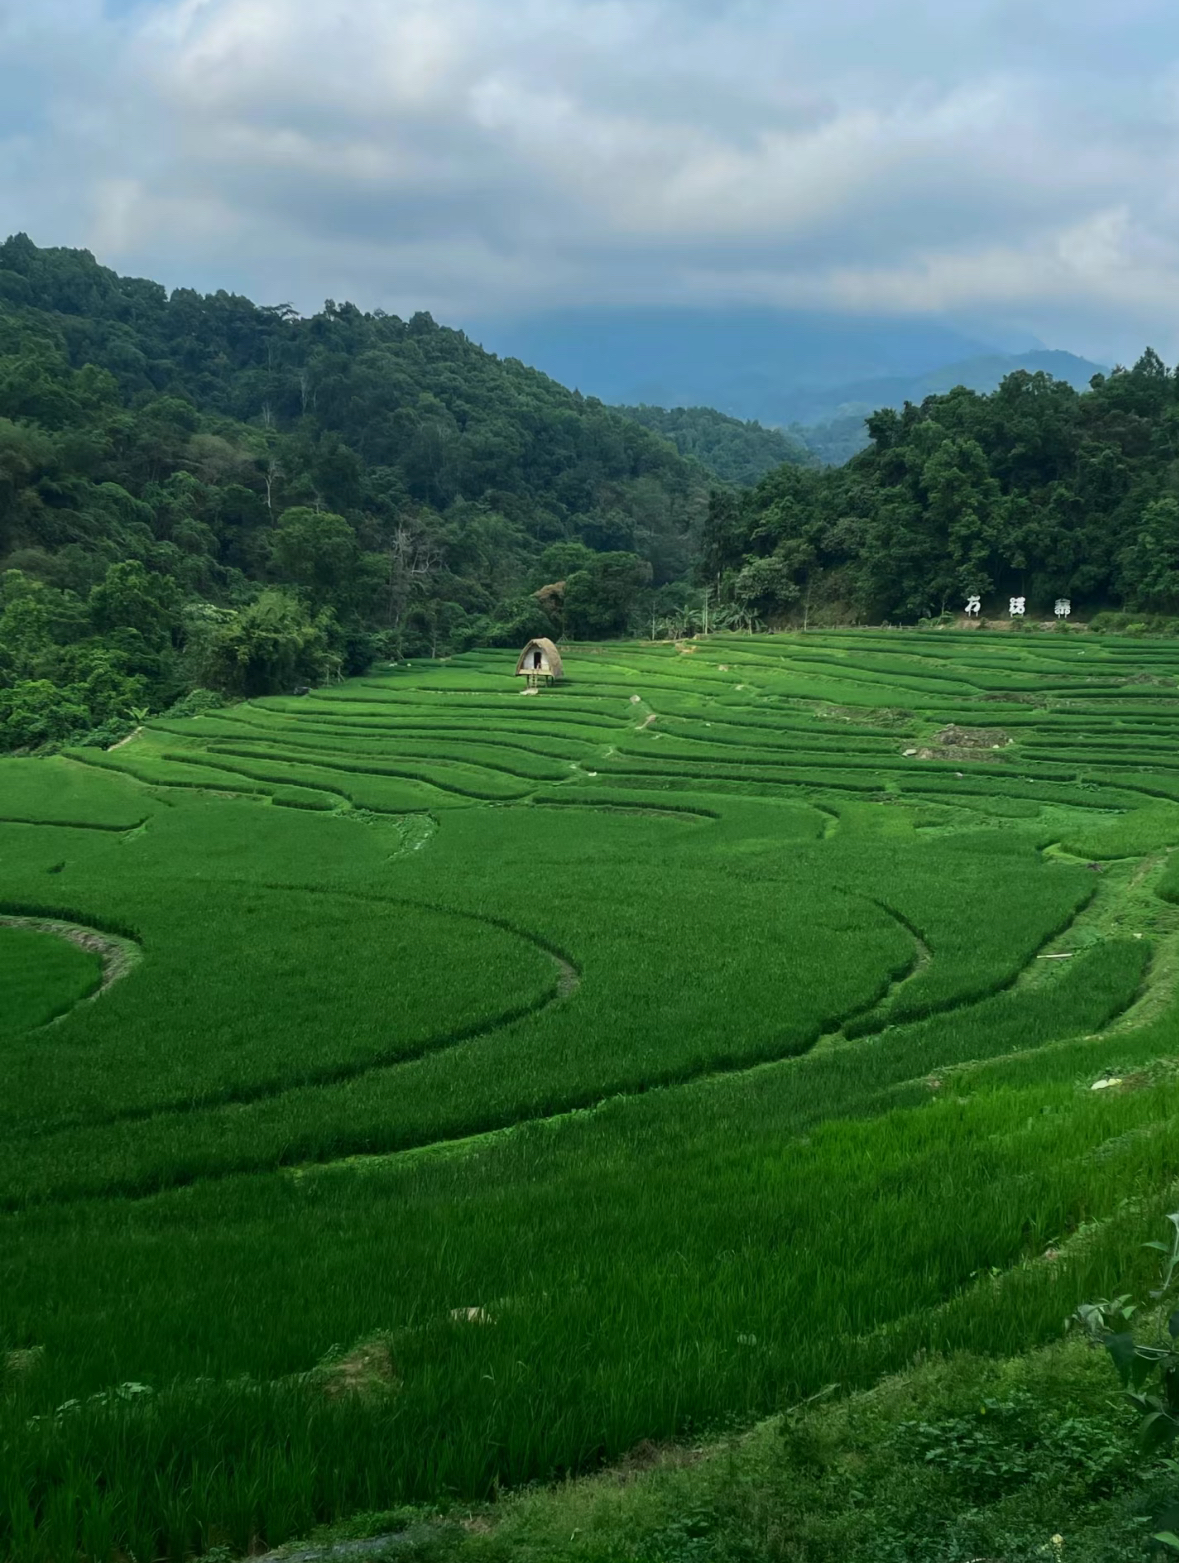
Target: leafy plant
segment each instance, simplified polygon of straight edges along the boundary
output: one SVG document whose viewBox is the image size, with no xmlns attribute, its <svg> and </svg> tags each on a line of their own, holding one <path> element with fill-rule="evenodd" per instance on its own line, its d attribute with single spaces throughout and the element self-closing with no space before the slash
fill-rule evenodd
<svg viewBox="0 0 1179 1563">
<path fill-rule="evenodd" d="M 1079 1306 L 1074 1317 L 1089 1338 L 1109 1353 L 1127 1398 L 1140 1417 L 1140 1439 L 1145 1453 L 1154 1454 L 1171 1449 L 1179 1432 L 1179 1309 L 1171 1310 L 1164 1319 L 1160 1308 L 1157 1333 L 1153 1342 L 1138 1339 L 1132 1325 L 1140 1310 L 1128 1294 Z M 1170 1242 L 1152 1241 L 1145 1246 L 1163 1255 L 1160 1285 L 1149 1294 L 1157 1306 L 1170 1293 L 1179 1264 L 1179 1211 L 1167 1217 L 1173 1228 Z M 1173 1529 L 1159 1530 L 1153 1539 L 1179 1554 L 1179 1535 Z"/>
<path fill-rule="evenodd" d="M 1089 1337 L 1107 1350 L 1130 1401 L 1142 1418 L 1140 1431 L 1144 1447 L 1151 1452 L 1171 1447 L 1179 1433 L 1179 1309 L 1173 1310 L 1161 1324 L 1155 1342 L 1143 1342 L 1134 1335 L 1133 1322 L 1140 1309 L 1128 1295 L 1081 1305 L 1074 1316 Z M 1179 1262 L 1179 1212 L 1167 1216 L 1174 1230 L 1170 1243 L 1152 1242 L 1146 1246 L 1164 1255 L 1161 1285 L 1149 1295 L 1157 1303 L 1169 1293 Z"/>
</svg>

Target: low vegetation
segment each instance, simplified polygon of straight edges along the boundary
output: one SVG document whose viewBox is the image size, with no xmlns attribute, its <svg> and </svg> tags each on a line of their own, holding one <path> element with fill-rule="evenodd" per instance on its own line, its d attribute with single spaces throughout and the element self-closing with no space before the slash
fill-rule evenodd
<svg viewBox="0 0 1179 1563">
<path fill-rule="evenodd" d="M 1102 1356 L 1060 1336 L 1078 1305 L 1149 1292 L 1159 1257 L 1145 1249 L 1175 1201 L 1179 798 L 1167 748 L 1179 723 L 1179 655 L 1167 645 L 1105 637 L 850 633 L 570 647 L 566 681 L 524 700 L 510 653 L 484 650 L 288 694 L 146 719 L 129 744 L 0 762 L 2 899 L 0 948 L 6 990 L 52 996 L 5 1015 L 0 1123 L 0 1551 L 20 1560 L 159 1558 L 274 1546 L 325 1525 L 405 1532 L 397 1555 L 467 1558 L 910 1560 L 1041 1557 L 1148 1558 L 1170 1493 L 1166 1462 L 1137 1454 L 1135 1420 Z M 143 957 L 96 998 L 101 958 L 52 932 L 54 921 L 135 942 Z M 627 1473 L 494 1504 L 496 1494 L 618 1463 Z"/>
</svg>

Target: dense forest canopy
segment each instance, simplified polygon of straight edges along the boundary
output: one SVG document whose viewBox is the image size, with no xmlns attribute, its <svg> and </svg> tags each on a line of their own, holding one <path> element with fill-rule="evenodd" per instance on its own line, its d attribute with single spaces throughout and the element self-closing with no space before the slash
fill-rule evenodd
<svg viewBox="0 0 1179 1563">
<path fill-rule="evenodd" d="M 807 425 L 796 423 L 790 425 L 787 431 L 791 437 L 805 445 L 815 463 L 826 466 L 842 466 L 866 447 L 869 442 L 866 426 L 866 413 L 860 409 L 841 413 L 827 420 Z"/>
<path fill-rule="evenodd" d="M 363 669 L 377 656 L 423 655 L 476 643 L 515 644 L 536 633 L 594 636 L 625 634 L 661 600 L 680 602 L 707 504 L 708 473 L 641 426 L 513 361 L 500 361 L 422 313 L 407 321 L 330 302 L 311 319 L 221 292 L 209 297 L 118 276 L 81 251 L 43 250 L 21 235 L 0 245 L 0 726 L 6 746 L 49 740 L 158 707 L 197 685 L 228 694 L 258 692 Z"/>
<path fill-rule="evenodd" d="M 800 433 L 765 427 L 755 421 L 743 421 L 707 407 L 676 407 L 668 409 L 644 404 L 617 408 L 621 413 L 673 442 L 683 456 L 694 458 L 722 480 L 739 485 L 753 484 L 780 464 L 813 465 L 818 463 Z"/>
<path fill-rule="evenodd" d="M 745 493 L 714 493 L 702 551 L 701 574 L 746 623 L 778 623 L 810 601 L 842 617 L 870 621 L 909 621 L 961 608 L 966 595 L 982 593 L 985 610 L 1005 607 L 1008 593 L 1027 597 L 1029 612 L 1050 611 L 1056 595 L 1068 597 L 1083 614 L 1116 605 L 1141 614 L 1179 614 L 1179 378 L 1149 349 L 1132 369 L 1094 376 L 1091 389 L 1081 393 L 1044 373 L 1014 372 L 989 396 L 961 388 L 869 418 L 870 447 L 842 468 L 816 471 L 783 466 Z"/>
<path fill-rule="evenodd" d="M 931 617 L 978 592 L 995 607 L 1010 593 L 1026 596 L 1034 613 L 1064 594 L 1083 612 L 1115 605 L 1143 614 L 1179 613 L 1179 380 L 1152 351 L 1080 392 L 1042 372 L 1014 372 L 989 396 L 960 389 L 869 418 L 870 446 L 841 469 L 818 468 L 788 435 L 703 409 L 607 408 L 418 314 L 408 321 L 330 301 L 315 315 L 116 276 L 83 251 L 43 250 L 21 235 L 0 244 L 0 748 L 35 746 L 86 733 L 117 737 L 142 713 L 174 703 L 292 688 L 364 669 L 378 658 L 440 654 L 476 644 L 517 645 L 536 633 L 576 638 L 685 633 L 709 624 L 768 628 L 804 617 L 881 622 Z"/>
</svg>

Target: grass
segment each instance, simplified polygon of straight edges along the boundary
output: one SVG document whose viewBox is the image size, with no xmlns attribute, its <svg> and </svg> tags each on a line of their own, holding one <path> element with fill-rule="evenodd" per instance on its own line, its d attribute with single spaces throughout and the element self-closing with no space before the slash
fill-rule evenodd
<svg viewBox="0 0 1179 1563">
<path fill-rule="evenodd" d="M 946 1558 L 1003 1557 L 1023 1562 L 1053 1556 L 1060 1513 L 1067 1513 L 1060 1551 L 1085 1563 L 1112 1563 L 1140 1552 L 1147 1525 L 1117 1490 L 1134 1461 L 1127 1415 L 1110 1404 L 1108 1368 L 1076 1342 L 1002 1365 L 962 1354 L 883 1381 L 877 1389 L 840 1400 L 823 1399 L 723 1439 L 697 1446 L 642 1445 L 624 1467 L 597 1478 L 519 1493 L 484 1509 L 438 1517 L 403 1513 L 369 1517 L 369 1525 L 400 1534 L 405 1555 L 453 1563 L 629 1563 L 706 1557 L 720 1563 L 798 1563 L 941 1563 Z"/>
<path fill-rule="evenodd" d="M 1179 1176 L 1174 843 L 1167 745 L 1179 720 L 1179 651 L 1090 638 L 870 634 L 714 638 L 688 654 L 672 646 L 570 647 L 567 683 L 522 701 L 504 654 L 487 652 L 147 729 L 119 751 L 0 765 L 21 805 L 0 827 L 4 914 L 61 918 L 138 940 L 144 960 L 91 1005 L 98 959 L 49 936 L 0 927 L 0 977 L 25 999 L 6 1012 L 0 1127 L 0 1551 L 19 1559 L 159 1557 L 277 1544 L 323 1524 L 410 1505 L 431 1556 L 734 1557 L 741 1534 L 756 1557 L 871 1557 L 844 1496 L 805 1480 L 807 1552 L 768 1537 L 770 1507 L 799 1506 L 758 1455 L 748 1478 L 762 1495 L 737 1513 L 710 1474 L 676 1476 L 635 1522 L 647 1548 L 535 1550 L 587 1500 L 570 1492 L 491 1509 L 476 1532 L 436 1526 L 427 1514 L 619 1459 L 639 1445 L 747 1425 L 837 1383 L 853 1399 L 924 1354 L 968 1352 L 976 1382 L 1025 1370 L 985 1366 L 1053 1338 L 1076 1301 L 1145 1281 L 1141 1251 Z M 885 1540 L 963 1498 L 951 1479 L 902 1493 L 908 1431 L 876 1471 Z M 922 1402 L 928 1426 L 961 1422 L 965 1379 L 934 1365 Z M 995 758 L 934 757 L 947 724 L 1015 737 Z M 836 1407 L 812 1436 L 853 1463 L 869 1445 Z M 1069 1472 L 1036 1496 L 1036 1524 L 1066 1514 Z M 984 1556 L 991 1529 L 961 1530 L 963 1556 Z M 1133 1084 L 1095 1093 L 1088 1087 L 1115 1067 Z"/>
<path fill-rule="evenodd" d="M 98 989 L 103 974 L 98 956 L 48 932 L 0 923 L 0 992 L 3 996 L 3 1007 L 0 1011 L 0 1040 L 37 1032 L 50 1021 L 62 1015 Z"/>
<path fill-rule="evenodd" d="M 141 824 L 148 812 L 144 799 L 112 778 L 95 778 L 61 757 L 39 759 L 5 758 L 3 791 L 0 795 L 0 819 L 5 823 L 23 823 L 41 826 L 73 825 L 82 828 L 115 831 L 130 830 Z"/>
</svg>

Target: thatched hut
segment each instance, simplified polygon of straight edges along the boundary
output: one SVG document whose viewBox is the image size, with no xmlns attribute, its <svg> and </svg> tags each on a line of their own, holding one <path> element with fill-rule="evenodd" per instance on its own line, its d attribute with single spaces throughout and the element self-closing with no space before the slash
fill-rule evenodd
<svg viewBox="0 0 1179 1563">
<path fill-rule="evenodd" d="M 550 639 L 543 637 L 530 640 L 520 655 L 516 669 L 517 676 L 526 677 L 533 686 L 542 679 L 553 681 L 563 678 L 563 666 L 559 651 Z"/>
</svg>

